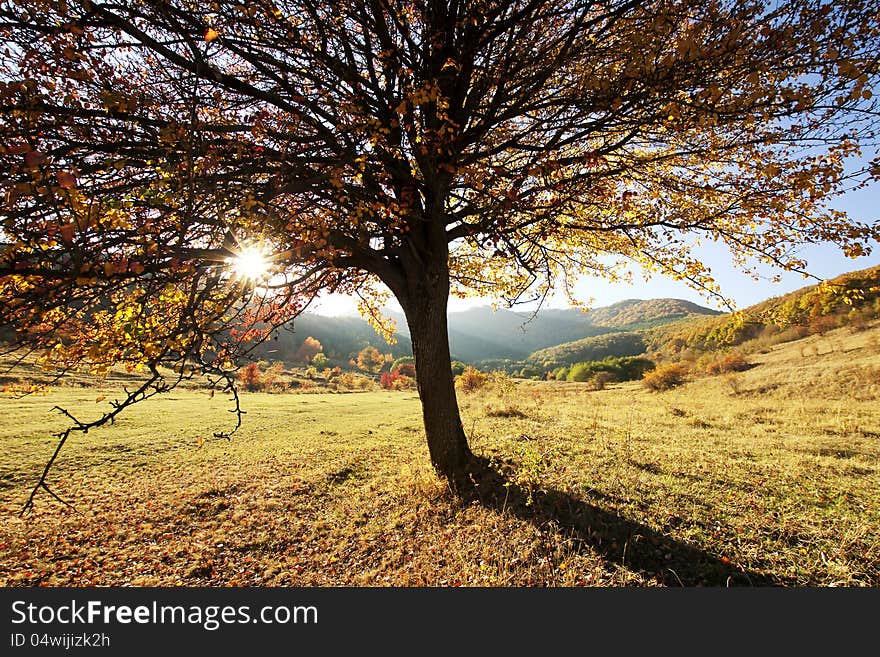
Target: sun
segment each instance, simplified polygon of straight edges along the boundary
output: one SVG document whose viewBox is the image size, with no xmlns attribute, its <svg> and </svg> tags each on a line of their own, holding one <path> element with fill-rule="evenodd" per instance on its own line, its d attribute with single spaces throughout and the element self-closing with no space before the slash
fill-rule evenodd
<svg viewBox="0 0 880 657">
<path fill-rule="evenodd" d="M 266 256 L 264 248 L 260 245 L 250 245 L 244 247 L 229 260 L 230 266 L 237 277 L 254 281 L 258 280 L 262 280 L 268 277 L 270 272 L 270 262 Z"/>
</svg>

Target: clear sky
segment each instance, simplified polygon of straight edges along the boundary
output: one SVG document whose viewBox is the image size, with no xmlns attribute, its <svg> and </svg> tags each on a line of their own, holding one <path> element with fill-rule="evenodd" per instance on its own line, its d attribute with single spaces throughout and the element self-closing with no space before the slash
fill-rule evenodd
<svg viewBox="0 0 880 657">
<path fill-rule="evenodd" d="M 798 274 L 763 267 L 767 279 L 757 281 L 734 268 L 724 247 L 713 244 L 701 248 L 700 252 L 726 296 L 739 308 L 744 308 L 771 297 L 780 295 L 817 282 Z M 646 281 L 639 275 L 635 275 L 631 284 L 615 284 L 600 278 L 582 278 L 576 289 L 582 300 L 594 299 L 593 307 L 602 307 L 625 299 L 678 298 L 719 309 L 718 302 L 703 296 L 683 283 L 664 276 L 656 275 Z M 880 245 L 874 245 L 871 255 L 856 259 L 846 258 L 838 248 L 830 244 L 805 246 L 799 252 L 808 263 L 808 271 L 818 277 L 826 279 L 854 270 L 880 265 Z M 832 207 L 846 211 L 855 220 L 870 223 L 880 221 L 880 182 L 860 190 L 850 192 L 836 199 Z M 314 312 L 327 315 L 357 314 L 356 301 L 340 295 L 331 295 L 312 308 Z M 463 300 L 450 299 L 450 312 L 492 303 L 490 298 L 471 298 Z M 563 299 L 549 301 L 544 307 L 566 307 Z M 776 273 L 782 277 L 778 284 L 769 280 Z M 392 307 L 400 309 L 395 302 Z"/>
</svg>

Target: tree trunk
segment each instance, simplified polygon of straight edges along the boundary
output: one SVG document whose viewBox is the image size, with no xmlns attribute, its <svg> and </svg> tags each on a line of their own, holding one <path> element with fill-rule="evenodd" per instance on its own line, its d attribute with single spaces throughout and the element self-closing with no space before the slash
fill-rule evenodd
<svg viewBox="0 0 880 657">
<path fill-rule="evenodd" d="M 407 294 L 398 296 L 409 325 L 416 370 L 418 391 L 422 407 L 424 424 L 431 460 L 438 473 L 454 482 L 467 471 L 472 457 L 462 425 L 459 412 L 451 367 L 447 321 L 447 307 L 449 288 L 448 270 L 443 266 L 431 273 L 424 272 L 414 280 L 407 280 Z"/>
</svg>

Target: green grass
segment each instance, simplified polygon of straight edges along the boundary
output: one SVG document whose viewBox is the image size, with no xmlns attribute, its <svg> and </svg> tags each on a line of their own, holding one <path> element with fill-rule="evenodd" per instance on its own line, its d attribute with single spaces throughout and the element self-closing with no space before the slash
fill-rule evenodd
<svg viewBox="0 0 880 657">
<path fill-rule="evenodd" d="M 481 500 L 461 501 L 431 472 L 415 392 L 374 392 L 343 394 L 246 394 L 244 426 L 230 441 L 210 438 L 232 422 L 227 398 L 191 388 L 133 407 L 113 426 L 73 438 L 50 477 L 55 490 L 77 507 L 75 513 L 42 494 L 33 513 L 20 520 L 16 514 L 54 446 L 50 433 L 65 426 L 56 404 L 87 416 L 107 404 L 94 399 L 113 392 L 86 388 L 58 388 L 44 396 L 0 400 L 5 421 L 0 429 L 0 583 L 7 585 L 625 585 L 764 584 L 838 586 L 880 585 L 880 350 L 875 329 L 857 334 L 841 331 L 748 356 L 756 367 L 733 375 L 697 378 L 675 390 L 651 394 L 636 382 L 591 392 L 578 383 L 520 382 L 513 388 L 495 383 L 478 392 L 460 395 L 464 421 L 474 449 L 506 470 L 508 486 Z"/>
</svg>

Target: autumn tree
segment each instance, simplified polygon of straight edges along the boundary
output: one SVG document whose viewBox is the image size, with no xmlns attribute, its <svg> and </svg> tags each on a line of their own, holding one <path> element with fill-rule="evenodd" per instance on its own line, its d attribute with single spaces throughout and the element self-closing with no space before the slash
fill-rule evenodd
<svg viewBox="0 0 880 657">
<path fill-rule="evenodd" d="M 311 363 L 317 354 L 323 352 L 323 347 L 319 341 L 311 336 L 307 336 L 300 347 L 298 349 L 295 355 L 296 360 L 301 361 L 307 364 Z"/>
<path fill-rule="evenodd" d="M 360 369 L 368 372 L 375 373 L 379 371 L 385 362 L 385 357 L 374 347 L 368 345 L 361 350 L 357 355 L 356 366 Z"/>
<path fill-rule="evenodd" d="M 262 373 L 259 364 L 255 362 L 251 362 L 241 369 L 238 376 L 241 384 L 249 391 L 253 392 L 260 389 L 262 382 Z"/>
<path fill-rule="evenodd" d="M 0 158 L 3 182 L 0 324 L 15 327 L 14 348 L 36 351 L 48 367 L 102 371 L 118 363 L 150 373 L 139 398 L 172 386 L 158 366 L 167 363 L 177 372 L 227 376 L 240 353 L 292 318 L 321 290 L 360 295 L 363 312 L 384 332 L 393 328 L 380 314 L 383 284 L 402 305 L 409 325 L 431 461 L 450 478 L 467 469 L 472 458 L 459 416 L 450 362 L 446 315 L 449 294 L 489 294 L 510 302 L 544 296 L 555 286 L 566 291 L 583 272 L 618 277 L 629 262 L 681 278 L 710 293 L 718 292 L 707 268 L 690 250 L 701 239 L 723 241 L 744 267 L 748 257 L 797 271 L 805 267 L 793 245 L 831 240 L 852 257 L 866 252 L 879 230 L 826 207 L 834 194 L 879 176 L 878 162 L 846 168 L 847 157 L 874 147 L 880 23 L 875 0 L 607 0 L 329 0 L 190 3 L 179 0 L 0 0 Z"/>
</svg>

